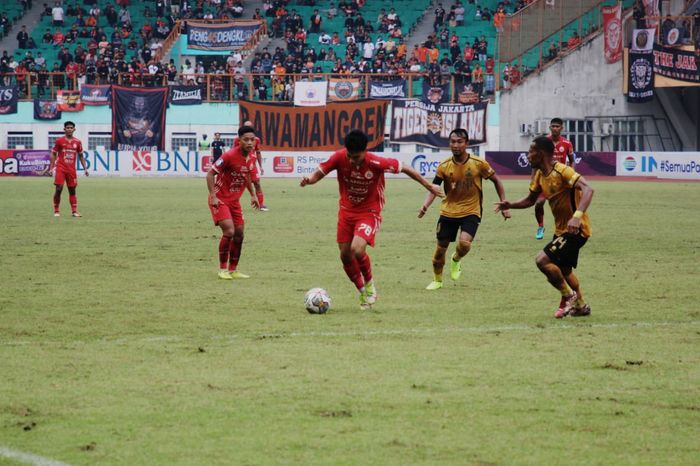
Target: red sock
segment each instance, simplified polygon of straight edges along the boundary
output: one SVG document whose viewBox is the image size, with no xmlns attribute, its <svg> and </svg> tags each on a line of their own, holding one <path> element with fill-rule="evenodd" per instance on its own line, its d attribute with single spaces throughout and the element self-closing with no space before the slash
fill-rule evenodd
<svg viewBox="0 0 700 466">
<path fill-rule="evenodd" d="M 53 200 L 54 211 L 59 213 L 59 209 L 61 197 L 60 194 L 56 193 L 54 193 Z"/>
<path fill-rule="evenodd" d="M 227 267 L 229 256 L 230 245 L 232 238 L 227 236 L 222 236 L 220 240 L 219 247 L 219 255 L 220 269 L 226 269 Z"/>
<path fill-rule="evenodd" d="M 242 241 L 237 241 L 232 238 L 230 251 L 229 256 L 229 263 L 228 270 L 232 272 L 236 270 L 239 261 L 242 248 Z"/>
<path fill-rule="evenodd" d="M 371 263 L 368 255 L 364 254 L 361 258 L 357 260 L 360 269 L 365 282 L 370 282 L 372 279 Z"/>
<path fill-rule="evenodd" d="M 346 264 L 344 262 L 343 267 L 346 273 L 350 280 L 354 283 L 358 290 L 364 287 L 364 280 L 358 263 L 356 260 L 352 260 L 352 261 Z"/>
<path fill-rule="evenodd" d="M 256 194 L 259 204 L 262 207 L 264 204 L 264 196 L 262 191 L 260 191 L 256 193 Z"/>
<path fill-rule="evenodd" d="M 71 207 L 72 212 L 76 212 L 77 210 L 77 195 L 69 195 L 69 200 Z"/>
</svg>

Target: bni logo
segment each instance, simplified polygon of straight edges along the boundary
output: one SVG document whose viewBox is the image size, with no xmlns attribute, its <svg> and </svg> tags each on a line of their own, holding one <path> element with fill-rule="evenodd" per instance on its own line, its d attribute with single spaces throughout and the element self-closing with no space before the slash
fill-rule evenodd
<svg viewBox="0 0 700 466">
<path fill-rule="evenodd" d="M 151 171 L 151 156 L 150 152 L 137 152 L 133 152 L 132 167 L 134 171 Z"/>
<path fill-rule="evenodd" d="M 623 166 L 626 171 L 632 171 L 636 168 L 637 164 L 637 162 L 635 158 L 631 156 L 629 156 L 625 158 L 623 162 Z"/>
</svg>

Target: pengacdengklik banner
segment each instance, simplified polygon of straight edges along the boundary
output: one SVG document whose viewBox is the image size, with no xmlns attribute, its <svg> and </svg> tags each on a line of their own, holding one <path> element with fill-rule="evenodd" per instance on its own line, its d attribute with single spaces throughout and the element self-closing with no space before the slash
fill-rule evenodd
<svg viewBox="0 0 700 466">
<path fill-rule="evenodd" d="M 263 142 L 263 149 L 279 151 L 335 151 L 343 146 L 345 136 L 351 129 L 359 129 L 365 132 L 369 139 L 367 150 L 375 150 L 383 145 L 388 101 L 366 99 L 349 102 L 333 102 L 321 107 L 300 107 L 287 104 L 239 101 L 240 121 L 253 120 L 257 134 Z"/>
<path fill-rule="evenodd" d="M 222 23 L 210 24 L 191 21 L 188 22 L 187 43 L 188 48 L 199 50 L 219 51 L 226 50 L 232 50 L 242 48 L 250 39 L 262 26 L 262 21 L 234 21 Z"/>
<path fill-rule="evenodd" d="M 487 111 L 488 102 L 482 102 L 471 104 L 455 104 L 449 103 L 435 104 L 413 99 L 401 100 L 393 100 L 390 138 L 393 143 L 417 143 L 430 146 L 446 148 L 449 144 L 449 133 L 456 128 L 462 128 L 467 130 L 469 137 L 469 145 L 472 146 L 486 143 Z"/>
</svg>

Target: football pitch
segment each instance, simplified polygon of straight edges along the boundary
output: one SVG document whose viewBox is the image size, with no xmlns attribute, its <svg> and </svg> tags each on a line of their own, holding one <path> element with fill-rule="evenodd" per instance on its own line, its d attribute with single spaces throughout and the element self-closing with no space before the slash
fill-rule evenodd
<svg viewBox="0 0 700 466">
<path fill-rule="evenodd" d="M 250 280 L 221 281 L 216 278 L 219 229 L 211 224 L 204 179 L 79 178 L 78 197 L 83 219 L 71 219 L 66 189 L 63 194 L 61 219 L 51 216 L 51 179 L 0 179 L 0 239 L 0 464 L 149 465 L 700 465 L 700 214 L 700 183 L 590 181 L 596 192 L 589 210 L 594 235 L 582 250 L 577 273 L 593 314 L 586 318 L 553 319 L 560 297 L 534 265 L 534 257 L 547 241 L 536 241 L 533 210 L 516 210 L 507 222 L 491 211 L 496 191 L 485 181 L 484 217 L 471 251 L 462 264 L 462 278 L 433 293 L 423 290 L 431 280 L 437 201 L 422 220 L 416 216 L 426 191 L 409 180 L 388 180 L 386 209 L 376 248 L 369 250 L 380 299 L 371 312 L 360 311 L 357 293 L 342 270 L 335 242 L 337 183 L 333 178 L 302 189 L 296 180 L 263 180 L 269 212 L 255 212 L 246 205 L 246 234 L 239 270 L 253 276 Z M 302 304 L 305 291 L 317 286 L 327 289 L 334 303 L 327 315 L 309 315 Z M 526 196 L 528 180 L 504 181 L 509 201 Z M 546 208 L 547 239 L 553 232 L 552 215 Z"/>
</svg>

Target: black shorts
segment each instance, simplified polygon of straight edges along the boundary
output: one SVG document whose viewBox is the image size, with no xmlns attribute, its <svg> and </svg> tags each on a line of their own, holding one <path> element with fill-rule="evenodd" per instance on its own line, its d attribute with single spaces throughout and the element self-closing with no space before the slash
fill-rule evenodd
<svg viewBox="0 0 700 466">
<path fill-rule="evenodd" d="M 560 267 L 569 267 L 576 268 L 580 249 L 586 244 L 587 238 L 578 234 L 565 233 L 560 236 L 554 236 L 552 241 L 546 245 L 543 249 L 545 253 L 553 263 Z"/>
<path fill-rule="evenodd" d="M 468 233 L 474 239 L 480 223 L 480 217 L 476 215 L 471 215 L 459 218 L 454 218 L 446 217 L 441 215 L 438 220 L 436 230 L 436 235 L 438 240 L 447 240 L 450 242 L 454 242 L 457 237 L 458 230 Z"/>
</svg>

